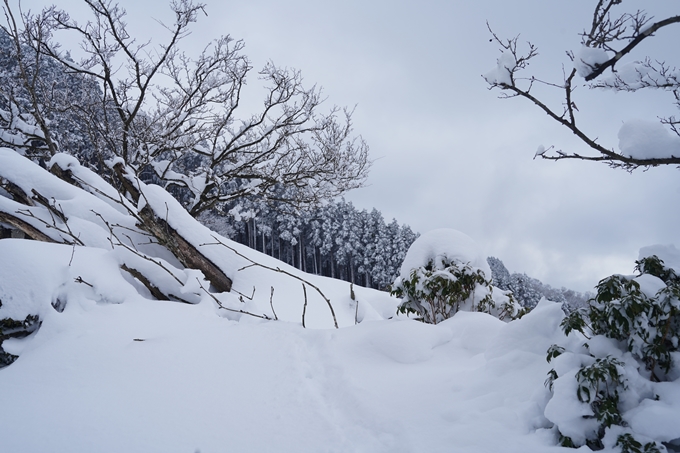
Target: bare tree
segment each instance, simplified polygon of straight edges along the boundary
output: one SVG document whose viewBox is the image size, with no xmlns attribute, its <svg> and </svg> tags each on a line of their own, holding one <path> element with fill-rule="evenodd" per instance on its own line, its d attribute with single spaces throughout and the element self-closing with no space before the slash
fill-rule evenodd
<svg viewBox="0 0 680 453">
<path fill-rule="evenodd" d="M 5 24 L 0 24 L 0 28 L 5 34 L 1 36 L 3 47 L 3 60 L 11 59 L 16 63 L 11 71 L 4 70 L 1 76 L 0 96 L 2 97 L 2 107 L 0 111 L 1 127 L 0 142 L 24 151 L 45 149 L 47 155 L 55 155 L 58 147 L 48 126 L 49 119 L 45 115 L 45 104 L 49 102 L 47 92 L 44 88 L 41 71 L 44 56 L 39 52 L 33 52 L 31 48 L 24 44 L 29 36 L 19 26 L 13 12 L 9 7 L 8 0 L 4 0 Z M 34 17 L 36 36 L 43 36 L 42 18 Z"/>
<path fill-rule="evenodd" d="M 4 0 L 4 22 L 0 20 L 0 144 L 13 148 L 32 158 L 46 160 L 58 152 L 66 150 L 85 162 L 92 163 L 95 155 L 104 155 L 102 146 L 97 146 L 99 139 L 97 132 L 92 126 L 97 125 L 101 119 L 101 90 L 94 79 L 64 70 L 63 65 L 46 55 L 39 43 L 49 38 L 54 29 L 48 9 L 36 15 L 13 11 L 8 0 Z"/>
<path fill-rule="evenodd" d="M 266 92 L 261 112 L 244 119 L 237 117 L 244 85 L 252 70 L 251 62 L 242 53 L 244 43 L 225 35 L 208 44 L 196 59 L 180 51 L 180 44 L 205 7 L 193 0 L 173 0 L 170 5 L 176 21 L 164 26 L 168 33 L 164 43 L 153 46 L 151 42 L 139 43 L 130 33 L 125 22 L 126 11 L 110 0 L 83 0 L 90 10 L 91 20 L 79 24 L 66 12 L 55 7 L 44 9 L 38 14 L 21 14 L 23 30 L 15 29 L 36 55 L 43 55 L 59 63 L 66 71 L 96 80 L 101 90 L 96 100 L 79 104 L 92 136 L 102 155 L 117 156 L 133 173 L 175 187 L 193 216 L 223 203 L 248 195 L 279 198 L 294 203 L 313 203 L 339 195 L 364 183 L 370 164 L 367 145 L 362 138 L 352 136 L 351 110 L 334 107 L 322 112 L 323 95 L 317 86 L 306 87 L 299 72 L 269 63 L 258 73 Z M 54 41 L 56 31 L 78 34 L 84 56 L 77 62 Z M 11 10 L 5 2 L 6 13 L 11 17 Z"/>
<path fill-rule="evenodd" d="M 603 162 L 612 167 L 630 170 L 640 167 L 680 164 L 680 146 L 666 152 L 644 153 L 621 149 L 618 152 L 599 143 L 597 139 L 584 132 L 577 123 L 578 110 L 574 98 L 574 91 L 580 76 L 592 87 L 631 92 L 653 89 L 668 91 L 673 95 L 675 105 L 680 109 L 680 82 L 678 70 L 662 61 L 657 61 L 647 58 L 629 63 L 624 71 L 616 66 L 644 40 L 654 35 L 660 29 L 680 22 L 680 16 L 675 16 L 656 21 L 641 10 L 631 13 L 614 14 L 615 7 L 621 4 L 623 0 L 598 0 L 589 29 L 582 31 L 582 49 L 578 52 L 566 52 L 573 65 L 563 71 L 563 80 L 559 82 L 544 81 L 532 76 L 523 76 L 523 72 L 538 54 L 536 46 L 528 42 L 526 49 L 520 50 L 518 46 L 518 37 L 507 39 L 500 38 L 489 28 L 493 38 L 500 46 L 501 56 L 496 70 L 484 76 L 491 89 L 497 88 L 502 90 L 500 98 L 524 97 L 536 105 L 551 118 L 570 130 L 595 153 L 583 154 L 551 148 L 540 148 L 535 155 L 550 160 L 575 159 Z M 537 83 L 563 92 L 564 100 L 558 109 L 533 94 L 532 89 Z M 671 116 L 660 120 L 675 135 L 680 136 L 679 120 Z"/>
</svg>

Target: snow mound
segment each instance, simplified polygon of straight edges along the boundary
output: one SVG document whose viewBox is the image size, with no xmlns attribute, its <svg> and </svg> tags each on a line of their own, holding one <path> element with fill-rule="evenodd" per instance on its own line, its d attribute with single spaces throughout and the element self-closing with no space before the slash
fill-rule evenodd
<svg viewBox="0 0 680 453">
<path fill-rule="evenodd" d="M 483 313 L 464 313 L 436 326 L 405 319 L 374 321 L 339 329 L 304 329 L 299 325 L 283 322 L 243 323 L 217 317 L 211 304 L 166 303 L 134 297 L 121 304 L 98 303 L 87 296 L 69 304 L 61 314 L 50 308 L 41 328 L 29 338 L 6 340 L 8 348 L 21 355 L 15 364 L 0 370 L 0 405 L 6 409 L 0 416 L 3 451 L 22 452 L 52 451 L 117 453 L 168 452 L 262 452 L 331 453 L 370 452 L 380 453 L 509 452 L 536 453 L 568 451 L 555 446 L 556 440 L 543 413 L 549 391 L 542 385 L 550 365 L 544 360 L 547 347 L 563 338 L 557 326 L 563 315 L 558 304 L 546 304 L 509 325 Z M 58 246 L 60 261 L 68 265 L 68 247 Z M 285 298 L 297 299 L 295 292 L 287 291 Z"/>
<path fill-rule="evenodd" d="M 453 229 L 436 229 L 423 234 L 411 245 L 404 259 L 400 272 L 400 277 L 408 278 L 412 269 L 425 266 L 431 261 L 439 263 L 445 260 L 452 261 L 458 261 L 462 263 L 469 263 L 472 267 L 481 269 L 487 278 L 491 278 L 491 271 L 486 259 L 482 254 L 476 242 L 466 234 Z"/>
</svg>

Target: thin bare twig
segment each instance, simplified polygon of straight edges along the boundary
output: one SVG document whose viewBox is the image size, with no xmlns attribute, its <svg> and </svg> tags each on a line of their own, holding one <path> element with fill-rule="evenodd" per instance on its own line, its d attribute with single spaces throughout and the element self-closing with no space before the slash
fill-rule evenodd
<svg viewBox="0 0 680 453">
<path fill-rule="evenodd" d="M 184 283 L 168 269 L 164 266 L 162 262 L 154 260 L 154 259 L 138 251 L 133 247 L 127 245 L 123 242 L 120 239 L 113 230 L 113 228 L 98 212 L 92 211 L 95 215 L 99 217 L 109 230 L 111 237 L 115 238 L 117 242 L 115 245 L 118 245 L 123 247 L 137 256 L 153 263 L 160 267 L 164 270 L 176 280 L 180 285 L 184 285 Z M 131 242 L 132 244 L 132 240 L 126 235 Z M 111 240 L 112 248 L 114 245 Z"/>
<path fill-rule="evenodd" d="M 253 290 L 251 295 L 249 296 L 238 291 L 232 288 L 232 291 L 238 294 L 241 298 L 245 297 L 247 299 L 252 301 L 254 297 L 255 291 L 256 290 L 255 286 L 253 286 Z"/>
<path fill-rule="evenodd" d="M 28 217 L 33 218 L 39 222 L 45 225 L 46 229 L 53 229 L 67 236 L 73 237 L 73 241 L 69 241 L 62 237 L 65 243 L 70 244 L 75 244 L 83 246 L 85 244 L 78 238 L 80 237 L 75 236 L 68 225 L 69 224 L 64 223 L 65 229 L 60 228 L 56 225 L 56 221 L 50 210 L 48 210 L 52 219 L 52 224 L 36 216 L 29 208 L 25 210 L 20 210 L 16 211 L 17 214 L 21 214 Z"/>
<path fill-rule="evenodd" d="M 269 320 L 273 320 L 265 314 L 261 315 L 255 314 L 244 310 L 238 309 L 234 309 L 224 306 L 213 294 L 206 290 L 198 278 L 196 279 L 201 289 L 210 297 L 215 301 L 218 306 L 218 308 L 233 312 L 244 314 L 262 319 Z"/>
<path fill-rule="evenodd" d="M 74 257 L 76 244 L 74 243 L 72 247 L 72 251 L 68 266 L 70 267 L 72 264 L 72 263 Z"/>
<path fill-rule="evenodd" d="M 306 328 L 305 322 L 306 310 L 308 301 L 307 296 L 306 287 L 304 283 L 302 283 L 303 290 L 304 296 L 304 302 L 302 316 L 302 328 Z"/>
<path fill-rule="evenodd" d="M 273 302 L 274 288 L 272 285 L 271 289 L 270 300 L 270 306 L 275 320 L 278 320 L 277 314 L 276 314 L 274 309 Z"/>
<path fill-rule="evenodd" d="M 52 214 L 57 216 L 65 225 L 68 220 L 66 216 L 61 208 L 57 209 L 56 204 L 56 200 L 52 197 L 52 204 L 47 198 L 42 195 L 33 187 L 30 192 L 33 194 L 32 198 L 40 204 L 49 210 Z"/>
<path fill-rule="evenodd" d="M 93 285 L 84 280 L 83 280 L 81 276 L 79 276 L 73 280 L 77 283 L 79 283 L 84 284 L 88 286 L 93 288 Z"/>
<path fill-rule="evenodd" d="M 214 235 L 212 237 L 218 242 L 214 243 L 208 243 L 200 244 L 200 246 L 209 245 L 220 245 L 230 250 L 240 257 L 251 263 L 251 265 L 245 267 L 240 270 L 255 266 L 286 275 L 300 281 L 304 284 L 308 285 L 316 290 L 326 302 L 332 315 L 335 329 L 339 328 L 334 310 L 331 302 L 317 286 L 302 278 L 296 275 L 278 268 L 280 267 L 273 268 L 254 261 L 248 257 L 242 254 L 233 248 L 227 245 Z"/>
<path fill-rule="evenodd" d="M 111 201 L 124 207 L 128 214 L 135 218 L 139 224 L 141 220 L 136 210 L 129 205 L 130 201 L 123 197 L 122 193 L 116 191 L 119 198 L 117 199 L 109 195 L 100 189 L 79 177 L 75 175 L 71 171 L 71 178 L 84 188 L 87 187 L 91 190 L 88 192 L 96 196 L 95 193 L 100 195 L 105 198 Z M 143 233 L 152 236 L 145 232 Z"/>
<path fill-rule="evenodd" d="M 177 276 L 160 261 L 158 261 L 140 252 L 134 248 L 134 242 L 126 233 L 125 236 L 130 242 L 130 246 L 121 241 L 114 231 L 113 226 L 120 227 L 120 225 L 110 225 L 99 213 L 92 211 L 95 215 L 99 217 L 109 230 L 110 235 L 109 240 L 113 250 L 116 246 L 121 246 L 135 255 L 158 266 L 169 274 L 178 284 L 183 286 L 184 284 Z M 165 294 L 144 275 L 137 269 L 129 267 L 125 263 L 121 265 L 121 269 L 127 272 L 140 281 L 151 293 L 157 300 L 172 300 L 189 304 L 193 303 L 179 296 L 170 293 Z M 114 244 L 112 238 L 118 242 Z"/>
<path fill-rule="evenodd" d="M 356 300 L 355 313 L 355 325 L 358 324 L 358 314 L 359 302 L 360 301 Z"/>
</svg>

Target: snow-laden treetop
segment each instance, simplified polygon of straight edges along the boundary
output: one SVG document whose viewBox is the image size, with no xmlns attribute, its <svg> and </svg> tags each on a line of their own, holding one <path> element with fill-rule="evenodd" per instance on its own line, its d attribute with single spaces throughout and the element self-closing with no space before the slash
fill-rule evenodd
<svg viewBox="0 0 680 453">
<path fill-rule="evenodd" d="M 400 271 L 400 277 L 407 279 L 412 269 L 425 266 L 432 260 L 437 266 L 444 260 L 468 263 L 473 267 L 481 269 L 487 278 L 491 279 L 491 270 L 486 260 L 475 241 L 467 235 L 457 230 L 444 228 L 429 231 L 416 239 L 409 249 L 406 255 Z"/>
</svg>

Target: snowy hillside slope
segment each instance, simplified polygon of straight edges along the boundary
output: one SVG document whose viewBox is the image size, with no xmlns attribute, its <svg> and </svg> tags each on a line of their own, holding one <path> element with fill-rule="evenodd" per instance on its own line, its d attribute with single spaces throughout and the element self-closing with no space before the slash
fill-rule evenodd
<svg viewBox="0 0 680 453">
<path fill-rule="evenodd" d="M 287 297 L 295 297 L 300 303 L 279 305 L 279 296 L 276 291 L 291 280 L 291 276 L 305 275 L 307 297 L 306 318 L 310 327 L 334 327 L 334 318 L 324 297 L 329 298 L 339 325 L 351 325 L 362 319 L 379 319 L 393 315 L 397 302 L 381 292 L 355 288 L 356 300 L 352 300 L 349 283 L 306 274 L 280 261 L 219 236 L 193 219 L 179 203 L 162 188 L 134 181 L 141 195 L 137 204 L 119 196 L 115 189 L 68 155 L 57 155 L 50 162 L 70 172 L 82 188 L 77 187 L 58 178 L 11 150 L 0 148 L 0 177 L 9 182 L 23 194 L 38 193 L 47 203 L 27 205 L 0 195 L 0 214 L 5 212 L 37 229 L 48 239 L 58 242 L 76 243 L 74 247 L 69 246 L 60 253 L 68 255 L 60 261 L 63 284 L 70 287 L 79 276 L 85 283 L 74 285 L 86 287 L 108 277 L 111 270 L 117 276 L 123 274 L 114 267 L 123 265 L 140 271 L 165 294 L 194 304 L 203 297 L 215 298 L 228 309 L 248 311 L 261 316 L 291 321 L 301 321 L 305 298 L 301 280 Z M 165 222 L 233 280 L 233 291 L 229 293 L 212 291 L 209 296 L 210 285 L 199 272 L 185 268 L 170 251 L 140 227 L 141 214 L 147 206 L 162 215 Z M 85 266 L 79 274 L 71 267 L 71 257 L 90 253 L 89 248 L 104 250 L 109 258 L 102 258 L 109 268 L 99 276 L 96 267 Z M 129 290 L 150 296 L 149 291 L 123 271 L 131 286 Z M 253 261 L 270 268 L 263 274 L 252 267 Z M 329 294 L 321 294 L 313 288 L 323 282 Z M 239 318 L 240 314 L 224 310 L 223 315 Z M 38 256 L 56 253 L 37 251 Z"/>
</svg>

